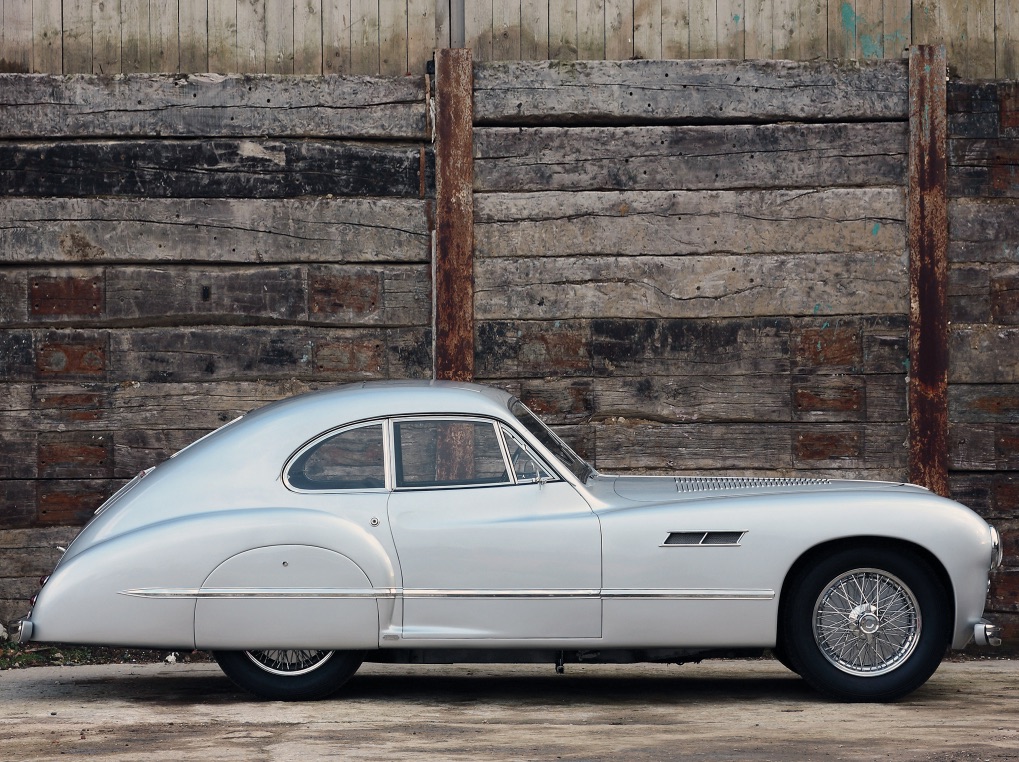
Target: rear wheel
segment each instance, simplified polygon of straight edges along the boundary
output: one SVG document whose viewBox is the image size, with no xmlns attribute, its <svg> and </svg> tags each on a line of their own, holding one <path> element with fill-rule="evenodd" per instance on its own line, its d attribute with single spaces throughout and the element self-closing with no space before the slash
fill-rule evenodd
<svg viewBox="0 0 1019 762">
<path fill-rule="evenodd" d="M 842 550 L 822 559 L 792 583 L 781 627 L 783 652 L 800 675 L 818 690 L 839 699 L 853 701 L 890 701 L 905 695 L 922 685 L 936 670 L 949 643 L 951 598 L 930 566 L 914 552 L 884 548 Z"/>
<path fill-rule="evenodd" d="M 359 652 L 304 649 L 267 649 L 252 651 L 214 651 L 213 656 L 226 675 L 238 686 L 264 698 L 288 701 L 313 700 L 324 698 L 336 692 L 359 668 L 363 658 Z"/>
</svg>

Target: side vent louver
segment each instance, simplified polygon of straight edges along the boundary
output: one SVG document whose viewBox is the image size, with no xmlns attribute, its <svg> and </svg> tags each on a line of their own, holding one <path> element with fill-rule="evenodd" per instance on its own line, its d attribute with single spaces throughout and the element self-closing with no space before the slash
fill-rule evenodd
<svg viewBox="0 0 1019 762">
<path fill-rule="evenodd" d="M 665 546 L 738 546 L 746 531 L 699 531 L 695 532 L 670 532 L 664 543 Z"/>
</svg>

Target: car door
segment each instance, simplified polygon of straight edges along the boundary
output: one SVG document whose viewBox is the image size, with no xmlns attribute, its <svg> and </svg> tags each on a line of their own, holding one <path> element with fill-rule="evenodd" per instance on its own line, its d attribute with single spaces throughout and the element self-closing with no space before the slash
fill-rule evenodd
<svg viewBox="0 0 1019 762">
<path fill-rule="evenodd" d="M 599 520 L 579 493 L 531 453 L 521 440 L 491 420 L 458 417 L 392 420 L 394 490 L 389 499 L 389 517 L 403 578 L 403 638 L 433 640 L 596 638 L 601 635 L 601 540 Z"/>
</svg>

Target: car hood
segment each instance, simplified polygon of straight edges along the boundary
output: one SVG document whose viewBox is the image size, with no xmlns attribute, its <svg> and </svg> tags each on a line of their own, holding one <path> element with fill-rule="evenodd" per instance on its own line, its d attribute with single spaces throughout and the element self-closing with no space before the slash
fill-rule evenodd
<svg viewBox="0 0 1019 762">
<path fill-rule="evenodd" d="M 880 490 L 887 491 L 928 492 L 924 488 L 909 484 L 892 482 L 808 478 L 719 477 L 599 476 L 599 491 L 610 489 L 616 496 L 641 503 L 672 502 L 715 497 L 741 496 L 751 494 L 771 494 L 808 492 L 851 491 L 855 492 Z"/>
</svg>

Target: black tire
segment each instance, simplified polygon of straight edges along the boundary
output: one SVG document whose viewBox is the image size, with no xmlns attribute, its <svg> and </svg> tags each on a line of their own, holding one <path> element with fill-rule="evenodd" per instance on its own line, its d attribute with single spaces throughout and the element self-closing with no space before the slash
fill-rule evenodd
<svg viewBox="0 0 1019 762">
<path fill-rule="evenodd" d="M 780 647 L 793 668 L 813 687 L 826 695 L 845 701 L 873 702 L 892 701 L 908 694 L 924 684 L 936 670 L 948 647 L 951 630 L 951 597 L 929 564 L 916 553 L 901 548 L 849 548 L 820 558 L 791 583 L 780 627 Z"/>
<path fill-rule="evenodd" d="M 361 652 L 343 651 L 284 649 L 268 649 L 259 651 L 214 651 L 213 656 L 226 675 L 239 687 L 266 699 L 286 701 L 302 701 L 322 699 L 334 694 L 357 670 L 363 661 Z"/>
</svg>

